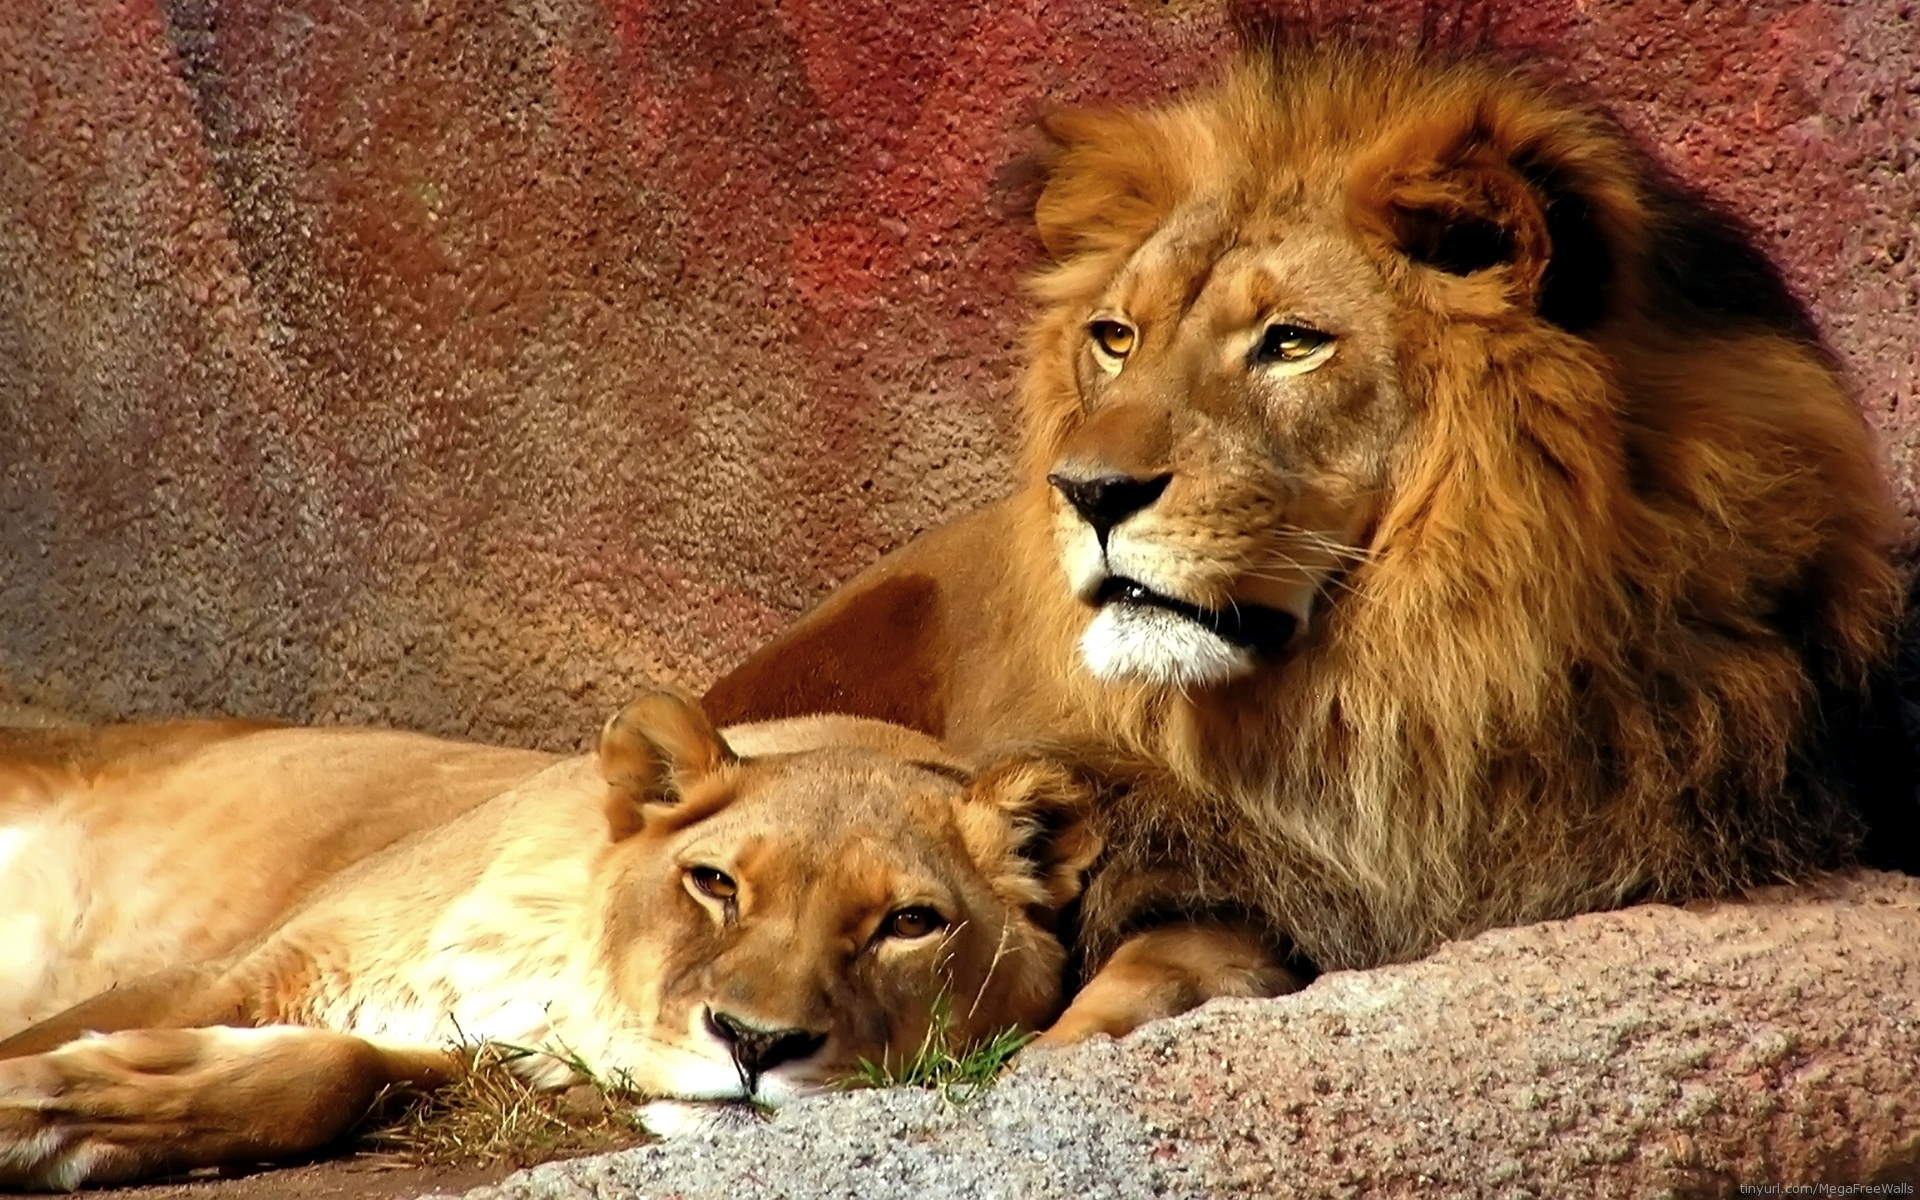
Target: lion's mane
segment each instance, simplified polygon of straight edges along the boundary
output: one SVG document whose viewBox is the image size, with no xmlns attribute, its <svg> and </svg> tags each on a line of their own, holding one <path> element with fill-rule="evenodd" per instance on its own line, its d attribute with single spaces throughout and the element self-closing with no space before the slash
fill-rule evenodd
<svg viewBox="0 0 1920 1200">
<path fill-rule="evenodd" d="M 1250 57 L 1209 93 L 1164 109 L 1063 114 L 1036 218 L 1054 263 L 1036 282 L 1047 307 L 1030 338 L 1021 514 L 1030 555 L 1047 555 L 1044 477 L 1083 411 L 1071 358 L 1100 289 L 1174 210 L 1199 200 L 1236 207 L 1255 225 L 1267 205 L 1324 196 L 1387 281 L 1400 333 L 1399 381 L 1416 410 L 1363 555 L 1328 594 L 1314 630 L 1283 664 L 1190 697 L 1096 681 L 1061 655 L 1073 621 L 1050 561 L 1024 568 L 1034 663 L 1046 663 L 1084 747 L 1134 764 L 1135 786 L 1114 824 L 1115 855 L 1089 904 L 1089 930 L 1116 933 L 1146 910 L 1216 905 L 1251 909 L 1324 967 L 1404 959 L 1481 928 L 1652 899 L 1720 894 L 1848 860 L 1862 831 L 1842 781 L 1869 678 L 1885 659 L 1902 598 L 1888 554 L 1892 519 L 1865 427 L 1816 336 L 1771 269 L 1724 221 L 1663 178 L 1610 120 L 1501 69 L 1355 52 Z"/>
<path fill-rule="evenodd" d="M 1484 928 L 1650 900 L 1721 895 L 1857 860 L 1864 826 L 1850 783 L 1869 722 L 1863 714 L 1903 606 L 1889 551 L 1896 528 L 1864 423 L 1805 314 L 1745 234 L 1666 178 L 1610 119 L 1502 68 L 1345 49 L 1248 57 L 1211 89 L 1162 108 L 1059 113 L 1035 220 L 1051 262 L 1035 282 L 1043 308 L 1028 338 L 1020 480 L 1011 498 L 916 539 L 864 574 L 715 687 L 706 700 L 729 721 L 833 708 L 919 725 L 965 748 L 1040 738 L 1118 782 L 1102 829 L 1109 851 L 1083 901 L 1079 939 L 1089 966 L 1143 923 L 1215 914 L 1262 928 L 1325 968 L 1399 961 Z M 1176 360 L 1165 347 L 1210 327 L 1166 318 L 1211 284 L 1200 253 L 1278 254 L 1326 287 L 1389 349 L 1340 360 L 1340 405 L 1283 418 L 1337 439 L 1341 421 L 1387 445 L 1341 568 L 1320 583 L 1305 633 L 1238 674 L 1197 685 L 1095 674 L 1080 649 L 1096 612 L 1063 575 L 1063 492 L 1048 477 L 1079 462 L 1135 463 L 1184 489 L 1184 505 L 1141 511 L 1164 527 L 1207 502 L 1210 484 L 1155 450 L 1105 455 L 1127 406 L 1200 416 L 1180 427 L 1248 446 L 1272 445 L 1278 418 L 1235 388 L 1224 343 Z M 1089 338 L 1122 270 L 1128 295 L 1157 287 L 1161 360 L 1143 350 L 1126 400 L 1102 410 Z M 1187 532 L 1188 554 L 1233 541 L 1240 515 L 1293 502 L 1240 489 Z M 1166 248 L 1191 224 L 1225 222 L 1227 252 Z M 1215 371 L 1203 395 L 1153 361 Z"/>
</svg>

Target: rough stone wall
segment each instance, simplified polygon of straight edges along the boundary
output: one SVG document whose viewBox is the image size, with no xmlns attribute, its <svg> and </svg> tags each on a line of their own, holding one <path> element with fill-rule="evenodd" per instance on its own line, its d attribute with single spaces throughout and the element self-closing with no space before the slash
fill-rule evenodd
<svg viewBox="0 0 1920 1200">
<path fill-rule="evenodd" d="M 572 745 L 646 675 L 700 685 L 889 545 L 1003 490 L 1022 275 L 1035 256 L 1006 173 L 1044 104 L 1148 98 L 1205 75 L 1232 42 L 1227 5 L 1201 0 L 33 0 L 0 7 L 0 696 L 100 716 L 220 710 L 319 720 L 374 720 L 517 742 Z M 1908 514 L 1920 508 L 1920 22 L 1909 1 L 1485 0 L 1467 5 L 1305 0 L 1279 15 L 1297 24 L 1474 43 L 1549 60 L 1574 85 L 1607 101 L 1673 165 L 1758 227 L 1850 366 Z"/>
</svg>

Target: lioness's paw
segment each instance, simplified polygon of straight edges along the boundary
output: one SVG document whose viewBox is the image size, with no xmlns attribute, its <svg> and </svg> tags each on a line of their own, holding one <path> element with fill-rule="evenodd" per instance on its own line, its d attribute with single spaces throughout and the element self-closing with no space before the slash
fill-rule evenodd
<svg viewBox="0 0 1920 1200">
<path fill-rule="evenodd" d="M 17 1135 L 6 1114 L 0 1114 L 0 1191 L 70 1191 L 86 1185 L 127 1181 L 137 1175 L 137 1164 L 130 1164 L 117 1148 L 71 1130 L 51 1129 L 28 1135 Z"/>
<path fill-rule="evenodd" d="M 140 1030 L 85 1037 L 49 1052 L 0 1062 L 0 1189 L 62 1189 L 133 1180 L 179 1161 L 190 1103 L 205 1082 L 198 1070 L 237 1037 L 259 1034 L 253 1030 Z"/>
<path fill-rule="evenodd" d="M 98 1049 L 94 1038 L 45 1054 L 0 1062 L 0 1189 L 70 1190 L 86 1184 L 125 1180 L 139 1173 L 139 1161 L 112 1140 L 113 1123 L 129 1115 L 124 1095 L 117 1095 L 110 1079 L 114 1068 L 112 1052 Z"/>
</svg>

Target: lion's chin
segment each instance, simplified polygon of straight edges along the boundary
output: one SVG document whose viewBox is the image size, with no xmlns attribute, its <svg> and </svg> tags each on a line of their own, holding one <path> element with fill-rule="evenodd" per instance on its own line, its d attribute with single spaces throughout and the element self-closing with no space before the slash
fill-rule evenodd
<svg viewBox="0 0 1920 1200">
<path fill-rule="evenodd" d="M 1192 619 L 1163 608 L 1114 600 L 1099 609 L 1080 639 L 1080 652 L 1087 667 L 1096 677 L 1113 682 L 1132 681 L 1183 689 L 1216 685 L 1251 673 L 1258 663 L 1254 652 L 1235 644 Z"/>
<path fill-rule="evenodd" d="M 1096 677 L 1112 682 L 1129 681 L 1185 690 L 1220 684 L 1251 673 L 1263 660 L 1281 654 L 1301 626 L 1297 614 L 1261 605 L 1237 604 L 1222 610 L 1207 609 L 1154 590 L 1132 579 L 1109 575 L 1083 593 L 1084 600 L 1098 610 L 1079 641 L 1083 662 Z"/>
</svg>

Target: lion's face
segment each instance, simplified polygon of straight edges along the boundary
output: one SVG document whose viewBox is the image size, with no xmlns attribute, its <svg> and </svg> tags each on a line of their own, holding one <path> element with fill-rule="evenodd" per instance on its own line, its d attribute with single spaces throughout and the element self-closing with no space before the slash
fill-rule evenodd
<svg viewBox="0 0 1920 1200">
<path fill-rule="evenodd" d="M 1066 585 L 1082 606 L 1081 659 L 1095 676 L 1190 690 L 1248 675 L 1314 630 L 1398 527 L 1402 552 L 1419 540 L 1412 528 L 1448 533 L 1460 514 L 1434 514 L 1417 493 L 1457 466 L 1501 479 L 1535 454 L 1510 395 L 1489 391 L 1493 363 L 1510 389 L 1603 395 L 1606 382 L 1562 335 L 1600 322 L 1610 301 L 1609 281 L 1640 217 L 1632 182 L 1619 179 L 1613 146 L 1577 117 L 1541 112 L 1523 91 L 1471 71 L 1436 77 L 1411 61 L 1334 55 L 1279 62 L 1248 60 L 1211 93 L 1164 110 L 1062 113 L 1049 124 L 1058 145 L 1035 216 L 1052 264 L 1035 283 L 1047 307 L 1035 330 L 1024 391 L 1028 495 L 1047 497 Z M 1444 447 L 1485 447 L 1480 460 L 1445 462 Z M 1552 446 L 1546 458 L 1599 452 Z"/>
<path fill-rule="evenodd" d="M 930 1032 L 962 1044 L 1013 1027 L 1035 1029 L 1052 1017 L 1060 1002 L 1064 953 L 1050 927 L 1052 914 L 1074 896 L 1098 845 L 1079 821 L 1080 791 L 1059 769 L 1028 761 L 1005 763 L 974 778 L 945 761 L 911 761 L 888 751 L 851 746 L 741 759 L 691 710 L 629 711 L 609 726 L 601 751 L 615 832 L 632 825 L 605 860 L 604 953 L 639 1043 L 621 1058 L 639 1089 L 678 1098 L 782 1100 L 849 1080 L 863 1062 L 906 1062 Z"/>
<path fill-rule="evenodd" d="M 1395 372 L 1391 308 L 1377 270 L 1339 228 L 1304 217 L 1263 227 L 1252 235 L 1219 204 L 1200 202 L 1174 213 L 1097 288 L 1061 307 L 1047 334 L 1065 410 L 1054 415 L 1046 471 L 1061 567 L 1089 617 L 1079 645 L 1084 662 L 1097 676 L 1187 687 L 1215 684 L 1247 673 L 1283 649 L 1312 617 L 1317 599 L 1355 560 L 1381 494 L 1392 449 L 1410 418 Z"/>
</svg>

